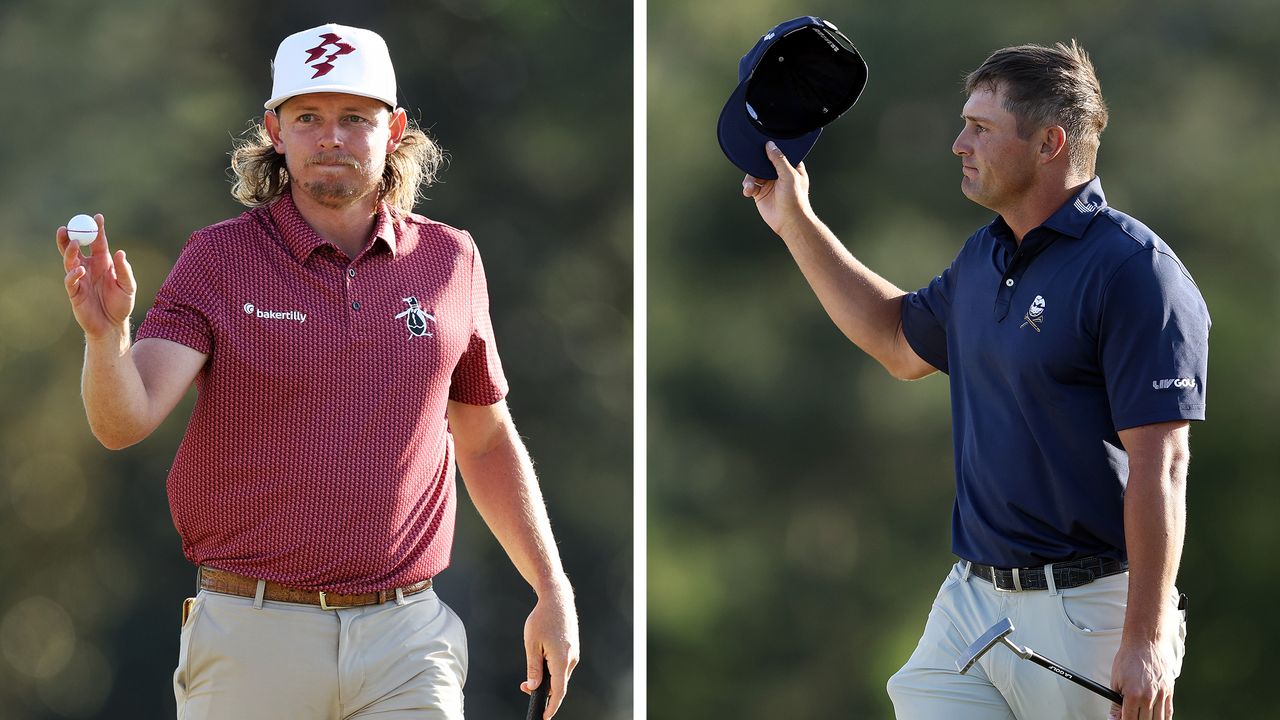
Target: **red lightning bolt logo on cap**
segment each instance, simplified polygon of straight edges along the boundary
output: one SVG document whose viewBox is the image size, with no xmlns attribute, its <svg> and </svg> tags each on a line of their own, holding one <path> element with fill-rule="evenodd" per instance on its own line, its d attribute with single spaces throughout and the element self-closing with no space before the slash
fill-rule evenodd
<svg viewBox="0 0 1280 720">
<path fill-rule="evenodd" d="M 389 52 L 382 37 L 370 30 L 329 23 L 290 35 L 280 43 L 272 63 L 272 92 L 263 108 L 274 111 L 285 101 L 297 95 L 320 92 L 353 94 L 379 100 L 392 108 L 396 107 L 396 79 Z"/>
<path fill-rule="evenodd" d="M 333 61 L 340 56 L 348 54 L 356 50 L 353 46 L 342 41 L 341 37 L 333 33 L 327 33 L 321 36 L 321 42 L 314 47 L 306 50 L 308 57 L 303 64 L 311 65 L 324 56 L 324 61 L 313 65 L 316 71 L 312 79 L 318 78 L 333 70 Z M 325 47 L 334 46 L 334 51 L 325 56 Z"/>
</svg>

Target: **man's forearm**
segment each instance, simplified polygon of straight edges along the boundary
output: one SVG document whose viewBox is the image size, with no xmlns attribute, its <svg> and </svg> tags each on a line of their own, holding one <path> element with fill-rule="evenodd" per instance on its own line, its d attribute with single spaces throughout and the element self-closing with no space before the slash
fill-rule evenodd
<svg viewBox="0 0 1280 720">
<path fill-rule="evenodd" d="M 502 436 L 481 452 L 471 453 L 459 452 L 458 465 L 473 503 L 521 575 L 541 597 L 549 593 L 571 593 L 556 546 L 543 499 L 529 456 L 513 426 L 507 425 L 501 430 Z"/>
<path fill-rule="evenodd" d="M 766 144 L 766 152 L 777 173 L 777 180 L 761 181 L 749 175 L 743 179 L 742 190 L 744 196 L 752 198 L 761 217 L 772 230 L 784 240 L 800 269 L 833 322 L 851 341 L 883 365 L 895 378 L 914 379 L 931 374 L 935 369 L 919 357 L 907 343 L 902 332 L 901 302 L 904 292 L 860 263 L 813 212 L 808 199 L 809 179 L 803 164 L 793 167 L 778 146 L 771 141 Z"/>
<path fill-rule="evenodd" d="M 1174 630 L 1172 595 L 1180 561 L 1185 531 L 1185 485 L 1187 459 L 1181 451 L 1172 450 L 1150 459 L 1143 459 L 1135 463 L 1131 454 L 1130 474 L 1125 497 L 1125 533 L 1130 570 L 1129 591 L 1123 643 L 1157 643 L 1167 641 L 1167 634 Z"/>
<path fill-rule="evenodd" d="M 933 369 L 920 364 L 904 365 L 903 357 L 911 357 L 914 353 L 904 353 L 905 340 L 901 332 L 901 299 L 906 293 L 859 262 L 830 230 L 816 216 L 809 215 L 780 229 L 781 235 L 798 266 L 833 322 L 849 339 L 879 362 L 895 377 L 918 377 Z"/>
<path fill-rule="evenodd" d="M 1129 567 L 1129 583 L 1123 633 L 1112 665 L 1111 686 L 1124 696 L 1123 707 L 1112 707 L 1111 717 L 1138 720 L 1151 717 L 1168 718 L 1171 714 L 1179 656 L 1178 630 L 1180 625 L 1172 595 L 1179 564 L 1185 528 L 1185 488 L 1189 451 L 1188 421 L 1171 421 L 1118 431 L 1129 458 L 1129 472 L 1124 501 L 1124 527 Z"/>
<path fill-rule="evenodd" d="M 554 714 L 566 692 L 568 681 L 579 660 L 577 618 L 572 588 L 564 572 L 530 458 L 512 422 L 505 401 L 479 407 L 450 400 L 448 414 L 457 452 L 457 462 L 472 501 L 517 569 L 539 597 L 524 626 L 526 680 L 520 686 L 527 693 L 548 680 L 543 673 L 544 660 L 551 674 L 548 713 Z"/>
<path fill-rule="evenodd" d="M 85 360 L 82 376 L 82 395 L 89 424 L 94 435 L 109 449 L 119 449 L 135 443 L 144 438 L 150 429 L 146 428 L 149 411 L 146 389 L 131 352 L 130 334 L 127 323 L 119 332 L 101 337 L 86 338 Z"/>
</svg>

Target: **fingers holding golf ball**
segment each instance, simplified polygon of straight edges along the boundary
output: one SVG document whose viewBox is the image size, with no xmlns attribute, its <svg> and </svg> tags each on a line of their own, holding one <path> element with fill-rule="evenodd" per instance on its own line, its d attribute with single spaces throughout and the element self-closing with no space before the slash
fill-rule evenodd
<svg viewBox="0 0 1280 720">
<path fill-rule="evenodd" d="M 63 256 L 65 269 L 69 272 L 74 268 L 82 264 L 81 260 L 88 261 L 92 256 L 92 248 L 100 233 L 105 243 L 105 232 L 100 232 L 103 228 L 99 224 L 102 215 L 93 216 L 77 214 L 65 225 L 58 228 L 55 234 L 57 248 Z"/>
<path fill-rule="evenodd" d="M 63 257 L 66 274 L 64 281 L 76 320 L 88 336 L 93 338 L 122 331 L 133 308 L 136 288 L 133 272 L 123 250 L 110 253 L 107 241 L 104 217 L 100 213 L 94 217 L 76 216 L 65 226 L 59 228 L 56 235 L 57 243 Z M 88 218 L 93 225 L 92 231 L 80 218 Z M 82 245 L 85 251 L 92 247 L 94 252 L 81 254 Z"/>
<path fill-rule="evenodd" d="M 67 232 L 69 239 L 82 245 L 92 243 L 97 237 L 100 229 L 97 218 L 84 214 L 76 214 L 67 224 Z"/>
</svg>

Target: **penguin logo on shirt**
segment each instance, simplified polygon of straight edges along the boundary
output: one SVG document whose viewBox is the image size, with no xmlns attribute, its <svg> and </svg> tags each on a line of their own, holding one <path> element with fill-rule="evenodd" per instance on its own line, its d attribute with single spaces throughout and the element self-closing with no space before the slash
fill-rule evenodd
<svg viewBox="0 0 1280 720">
<path fill-rule="evenodd" d="M 1045 308 L 1045 299 L 1038 294 L 1034 299 L 1024 317 L 1024 322 L 1019 328 L 1030 325 L 1037 333 L 1041 332 L 1040 325 L 1044 322 L 1043 315 Z"/>
<path fill-rule="evenodd" d="M 436 322 L 436 317 L 420 308 L 416 297 L 412 296 L 403 299 L 410 307 L 396 315 L 396 319 L 404 318 L 411 337 L 432 337 L 433 335 L 427 328 L 427 321 Z"/>
</svg>

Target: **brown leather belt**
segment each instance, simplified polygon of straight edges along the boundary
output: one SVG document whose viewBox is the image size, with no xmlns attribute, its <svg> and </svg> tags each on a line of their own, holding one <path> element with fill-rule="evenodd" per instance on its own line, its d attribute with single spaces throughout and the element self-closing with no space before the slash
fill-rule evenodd
<svg viewBox="0 0 1280 720">
<path fill-rule="evenodd" d="M 328 593 L 321 591 L 293 588 L 270 581 L 265 581 L 264 600 L 284 602 L 316 606 L 326 610 L 381 604 L 396 597 L 396 589 L 357 594 Z M 199 588 L 209 591 L 252 598 L 256 597 L 258 580 L 249 577 L 207 566 L 199 566 Z M 428 579 L 400 588 L 400 596 L 409 596 L 432 588 L 432 578 Z"/>
</svg>

